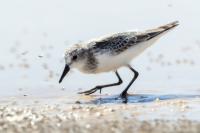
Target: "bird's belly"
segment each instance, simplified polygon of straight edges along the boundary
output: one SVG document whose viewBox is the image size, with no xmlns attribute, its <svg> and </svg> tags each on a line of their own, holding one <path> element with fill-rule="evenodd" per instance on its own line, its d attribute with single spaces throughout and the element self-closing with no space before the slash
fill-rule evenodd
<svg viewBox="0 0 200 133">
<path fill-rule="evenodd" d="M 96 71 L 97 73 L 102 72 L 114 71 L 123 66 L 124 66 L 128 65 L 130 61 L 134 58 L 134 54 L 133 53 L 129 53 L 129 51 L 127 51 L 118 55 L 102 55 L 98 57 L 98 66 Z"/>
<path fill-rule="evenodd" d="M 96 58 L 98 58 L 98 66 L 96 70 L 96 73 L 103 72 L 114 71 L 123 66 L 124 66 L 128 65 L 131 61 L 133 59 L 143 52 L 148 46 L 148 44 L 144 43 L 145 44 L 141 44 L 131 47 L 128 49 L 124 51 L 117 55 L 112 55 L 106 54 L 100 55 Z"/>
<path fill-rule="evenodd" d="M 95 72 L 98 73 L 103 72 L 114 71 L 123 66 L 127 64 L 127 62 L 118 56 L 114 56 L 104 55 L 105 56 L 101 56 L 99 62 L 98 61 L 98 66 Z"/>
</svg>

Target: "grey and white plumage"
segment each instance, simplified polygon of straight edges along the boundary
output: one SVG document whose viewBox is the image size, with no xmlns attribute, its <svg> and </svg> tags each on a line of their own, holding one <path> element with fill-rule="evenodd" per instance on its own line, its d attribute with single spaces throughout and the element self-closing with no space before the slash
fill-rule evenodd
<svg viewBox="0 0 200 133">
<path fill-rule="evenodd" d="M 117 33 L 113 34 L 84 42 L 77 44 L 76 44 L 71 47 L 67 48 L 65 55 L 65 61 L 68 67 L 72 68 L 76 68 L 82 72 L 85 73 L 89 73 L 93 74 L 97 73 L 113 71 L 116 72 L 118 68 L 129 65 L 132 59 L 133 59 L 143 52 L 146 48 L 150 47 L 155 41 L 178 25 L 178 21 L 176 21 L 159 27 L 154 29 L 148 30 L 141 32 L 134 32 L 136 31 Z M 60 80 L 60 83 L 64 77 L 63 78 L 63 74 Z"/>
</svg>

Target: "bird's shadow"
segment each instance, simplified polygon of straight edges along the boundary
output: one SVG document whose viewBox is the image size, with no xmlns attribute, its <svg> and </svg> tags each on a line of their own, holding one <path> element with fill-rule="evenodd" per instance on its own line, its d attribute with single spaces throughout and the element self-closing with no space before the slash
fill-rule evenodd
<svg viewBox="0 0 200 133">
<path fill-rule="evenodd" d="M 125 99 L 120 98 L 118 95 L 108 96 L 94 96 L 94 100 L 92 100 L 85 103 L 88 104 L 107 104 L 111 103 L 111 104 L 128 103 L 143 103 L 152 102 L 158 100 L 164 100 L 181 99 L 185 99 L 196 98 L 200 98 L 200 95 L 178 95 L 174 94 L 162 95 L 146 94 L 137 94 L 133 95 L 126 96 L 128 97 Z"/>
</svg>

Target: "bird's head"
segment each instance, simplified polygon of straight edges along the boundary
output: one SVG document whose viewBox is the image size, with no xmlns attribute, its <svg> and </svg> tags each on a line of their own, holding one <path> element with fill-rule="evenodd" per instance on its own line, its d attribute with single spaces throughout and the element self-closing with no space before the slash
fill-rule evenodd
<svg viewBox="0 0 200 133">
<path fill-rule="evenodd" d="M 85 57 L 85 53 L 84 55 L 85 51 L 84 48 L 80 47 L 82 46 L 77 44 L 73 46 L 66 49 L 65 55 L 64 59 L 65 57 L 65 67 L 63 72 L 60 78 L 59 83 L 61 83 L 64 78 L 68 72 L 69 72 L 71 68 L 79 68 L 83 66 L 85 59 L 84 61 Z"/>
</svg>

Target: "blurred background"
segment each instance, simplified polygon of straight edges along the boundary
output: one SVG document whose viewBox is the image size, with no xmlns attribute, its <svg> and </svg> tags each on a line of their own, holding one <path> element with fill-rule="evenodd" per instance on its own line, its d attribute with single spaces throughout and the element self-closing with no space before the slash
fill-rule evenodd
<svg viewBox="0 0 200 133">
<path fill-rule="evenodd" d="M 33 0 L 29 1 L 25 0 L 8 0 L 4 1 L 0 1 L 0 97 L 13 96 L 26 96 L 43 97 L 69 95 L 75 95 L 78 91 L 90 89 L 94 86 L 114 82 L 117 80 L 115 76 L 112 72 L 95 75 L 86 75 L 74 70 L 65 78 L 63 84 L 57 84 L 64 66 L 63 56 L 66 47 L 75 43 L 103 35 L 111 33 L 135 30 L 143 30 L 153 28 L 176 20 L 180 21 L 180 26 L 160 39 L 157 43 L 147 50 L 140 56 L 136 59 L 132 61 L 132 66 L 141 74 L 130 90 L 131 93 L 156 93 L 163 94 L 198 93 L 200 89 L 200 32 L 199 25 L 200 1 L 196 0 L 189 1 L 187 0 L 163 0 L 161 3 L 160 0 L 153 0 L 149 1 L 143 0 L 138 1 L 126 0 L 122 1 L 110 0 L 103 0 L 99 1 L 93 0 L 75 0 L 71 1 L 67 0 Z M 103 90 L 103 93 L 116 94 L 120 93 L 132 78 L 132 74 L 127 68 L 121 68 L 119 71 L 125 83 L 119 87 L 107 88 Z"/>
</svg>

